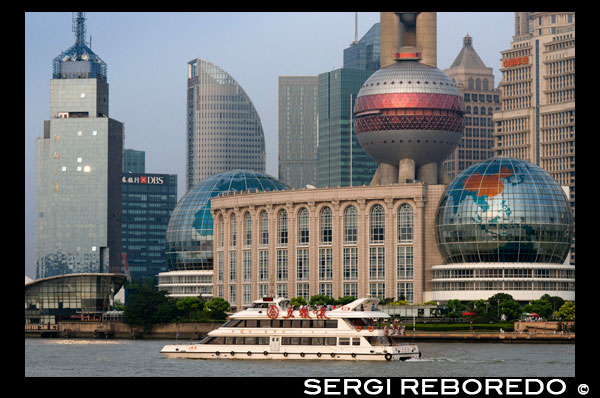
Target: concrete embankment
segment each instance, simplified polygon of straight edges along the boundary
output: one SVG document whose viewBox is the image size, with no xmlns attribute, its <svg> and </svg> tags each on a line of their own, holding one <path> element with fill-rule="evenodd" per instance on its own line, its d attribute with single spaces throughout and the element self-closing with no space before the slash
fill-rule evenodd
<svg viewBox="0 0 600 398">
<path fill-rule="evenodd" d="M 406 332 L 405 336 L 392 336 L 396 342 L 458 342 L 503 343 L 526 343 L 530 344 L 537 343 L 542 343 L 575 344 L 575 333 L 524 333 L 506 332 L 502 333 L 498 332 L 412 332 Z"/>
</svg>

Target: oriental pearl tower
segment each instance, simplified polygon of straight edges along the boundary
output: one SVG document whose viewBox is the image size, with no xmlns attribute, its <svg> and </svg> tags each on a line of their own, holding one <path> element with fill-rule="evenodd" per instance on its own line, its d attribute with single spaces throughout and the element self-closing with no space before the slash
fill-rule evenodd
<svg viewBox="0 0 600 398">
<path fill-rule="evenodd" d="M 354 111 L 354 126 L 358 141 L 369 156 L 379 164 L 370 185 L 386 185 L 417 180 L 430 184 L 448 184 L 449 180 L 441 164 L 459 144 L 464 128 L 464 106 L 461 94 L 452 80 L 443 72 L 437 68 L 436 13 L 414 12 L 409 13 L 383 12 L 381 16 L 381 69 L 374 73 L 362 86 L 357 96 Z"/>
</svg>

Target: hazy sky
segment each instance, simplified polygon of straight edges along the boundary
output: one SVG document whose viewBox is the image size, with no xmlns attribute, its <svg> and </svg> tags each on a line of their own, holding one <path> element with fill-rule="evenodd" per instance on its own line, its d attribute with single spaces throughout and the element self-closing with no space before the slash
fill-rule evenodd
<svg viewBox="0 0 600 398">
<path fill-rule="evenodd" d="M 109 116 L 125 124 L 125 148 L 146 151 L 146 172 L 178 174 L 178 200 L 185 192 L 187 62 L 195 58 L 207 60 L 225 70 L 242 86 L 259 113 L 265 134 L 266 150 L 266 172 L 277 178 L 277 94 L 278 76 L 301 75 L 316 75 L 343 67 L 343 49 L 348 47 L 354 38 L 354 12 L 294 13 L 236 13 L 86 12 L 87 41 L 92 36 L 91 49 L 106 63 L 109 87 Z M 35 140 L 43 135 L 43 121 L 49 119 L 49 100 L 53 58 L 74 44 L 71 12 L 52 13 L 25 13 L 25 274 L 34 278 Z M 461 50 L 464 36 L 468 33 L 473 39 L 473 46 L 485 64 L 494 70 L 496 87 L 500 79 L 500 51 L 509 49 L 514 31 L 514 13 L 437 13 L 438 68 L 447 69 Z M 359 12 L 358 17 L 358 38 L 362 37 L 374 23 L 379 22 L 379 13 Z"/>
</svg>

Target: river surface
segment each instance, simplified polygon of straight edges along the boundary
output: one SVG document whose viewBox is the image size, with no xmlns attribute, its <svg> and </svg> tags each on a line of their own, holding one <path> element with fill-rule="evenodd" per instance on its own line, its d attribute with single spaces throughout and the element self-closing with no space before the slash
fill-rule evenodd
<svg viewBox="0 0 600 398">
<path fill-rule="evenodd" d="M 383 362 L 349 361 L 289 360 L 201 360 L 167 359 L 160 352 L 161 348 L 173 340 L 106 340 L 84 339 L 47 339 L 25 338 L 25 376 L 52 377 L 56 376 L 83 377 L 105 376 L 126 377 L 186 376 L 190 377 L 227 376 L 271 377 L 277 376 L 324 377 L 544 377 L 575 377 L 575 344 L 515 344 L 487 343 L 417 343 L 424 355 L 418 360 Z"/>
</svg>

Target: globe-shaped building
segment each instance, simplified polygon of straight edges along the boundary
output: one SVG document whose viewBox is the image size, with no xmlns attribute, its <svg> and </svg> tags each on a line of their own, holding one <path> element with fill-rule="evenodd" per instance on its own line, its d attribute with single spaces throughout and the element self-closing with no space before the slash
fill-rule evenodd
<svg viewBox="0 0 600 398">
<path fill-rule="evenodd" d="M 166 248 L 167 266 L 169 271 L 198 270 L 213 270 L 213 220 L 210 208 L 210 199 L 222 194 L 244 191 L 258 192 L 263 191 L 285 190 L 290 188 L 273 177 L 259 172 L 246 170 L 232 170 L 208 177 L 195 186 L 184 195 L 175 207 L 168 223 L 166 235 Z"/>
<path fill-rule="evenodd" d="M 415 60 L 400 60 L 373 73 L 362 86 L 357 96 L 354 110 L 356 135 L 359 142 L 367 154 L 378 163 L 386 163 L 398 168 L 399 160 L 412 159 L 417 167 L 430 163 L 443 161 L 459 144 L 464 128 L 464 106 L 461 94 L 451 79 L 439 69 L 419 62 Z"/>
<path fill-rule="evenodd" d="M 463 171 L 451 182 L 440 200 L 435 219 L 436 237 L 438 246 L 446 264 L 467 263 L 540 263 L 563 264 L 570 250 L 574 227 L 572 212 L 567 197 L 561 187 L 546 171 L 527 161 L 502 157 L 496 157 L 476 164 Z"/>
</svg>

